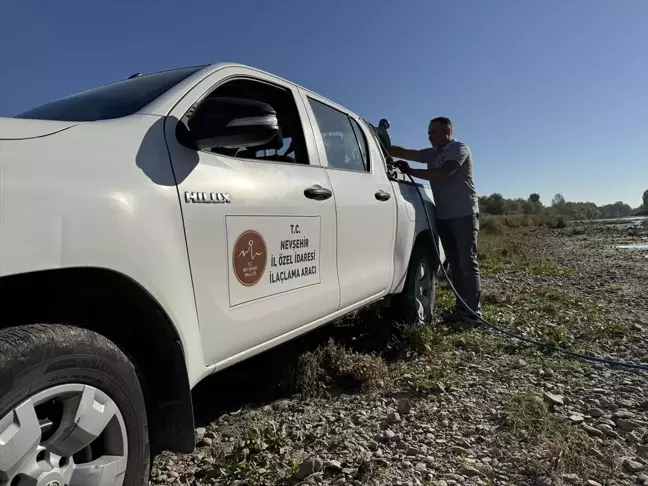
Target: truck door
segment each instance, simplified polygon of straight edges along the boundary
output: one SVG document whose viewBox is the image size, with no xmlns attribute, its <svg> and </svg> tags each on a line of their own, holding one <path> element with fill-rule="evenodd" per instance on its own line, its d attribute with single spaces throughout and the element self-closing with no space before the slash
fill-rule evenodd
<svg viewBox="0 0 648 486">
<path fill-rule="evenodd" d="M 336 264 L 336 232 L 335 205 L 331 186 L 325 170 L 319 163 L 318 154 L 303 105 L 296 102 L 297 88 L 271 76 L 245 67 L 227 67 L 217 71 L 196 85 L 175 107 L 166 122 L 165 133 L 179 192 L 206 364 L 213 364 L 241 358 L 248 351 L 260 351 L 274 339 L 338 311 L 339 291 Z M 200 150 L 187 148 L 179 139 L 187 112 L 194 113 L 207 98 L 222 97 L 245 98 L 268 103 L 276 110 L 282 134 L 263 146 L 236 148 L 216 147 Z"/>
<path fill-rule="evenodd" d="M 383 158 L 373 143 L 369 144 L 369 136 L 354 115 L 327 100 L 301 89 L 302 99 L 307 108 L 318 144 L 320 159 L 325 166 L 335 195 L 337 214 L 337 232 L 338 269 L 341 297 L 340 308 L 342 309 L 383 296 L 390 289 L 392 278 L 396 215 L 393 189 L 386 175 Z"/>
</svg>

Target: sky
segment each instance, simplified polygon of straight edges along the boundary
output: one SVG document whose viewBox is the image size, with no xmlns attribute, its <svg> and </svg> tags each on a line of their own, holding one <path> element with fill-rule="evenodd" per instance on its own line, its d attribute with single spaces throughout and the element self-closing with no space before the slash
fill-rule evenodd
<svg viewBox="0 0 648 486">
<path fill-rule="evenodd" d="M 12 116 L 42 103 L 135 74 L 211 62 L 232 61 L 255 66 L 300 84 L 377 123 L 381 117 L 390 120 L 392 142 L 408 148 L 427 148 L 427 123 L 432 118 L 445 115 L 453 121 L 455 138 L 468 144 L 473 154 L 475 183 L 480 196 L 498 192 L 507 197 L 525 197 L 536 191 L 547 205 L 555 193 L 562 193 L 567 200 L 606 204 L 622 200 L 637 208 L 648 179 L 648 0 L 416 0 L 238 1 L 198 0 L 0 0 L 0 116 Z"/>
</svg>

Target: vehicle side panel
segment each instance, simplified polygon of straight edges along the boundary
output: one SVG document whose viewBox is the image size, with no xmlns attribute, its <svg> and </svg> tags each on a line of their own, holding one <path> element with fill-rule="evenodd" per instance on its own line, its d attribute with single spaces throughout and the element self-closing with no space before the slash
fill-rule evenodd
<svg viewBox="0 0 648 486">
<path fill-rule="evenodd" d="M 78 267 L 100 267 L 122 273 L 140 284 L 157 300 L 175 325 L 184 349 L 191 385 L 208 373 L 200 353 L 195 352 L 201 345 L 178 196 L 164 139 L 163 118 L 147 115 L 134 115 L 123 119 L 100 122 L 84 123 L 52 135 L 30 140 L 0 142 L 0 276 L 51 269 Z"/>
</svg>

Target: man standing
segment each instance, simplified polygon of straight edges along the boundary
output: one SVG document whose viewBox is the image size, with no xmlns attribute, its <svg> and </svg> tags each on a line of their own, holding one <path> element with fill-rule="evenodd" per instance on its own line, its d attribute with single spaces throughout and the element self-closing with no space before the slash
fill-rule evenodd
<svg viewBox="0 0 648 486">
<path fill-rule="evenodd" d="M 391 145 L 390 156 L 427 164 L 427 169 L 413 169 L 404 161 L 395 163 L 402 171 L 415 177 L 429 181 L 433 192 L 436 208 L 437 229 L 450 267 L 453 285 L 467 305 L 476 313 L 481 316 L 481 284 L 477 258 L 477 239 L 479 228 L 479 211 L 478 200 L 473 179 L 473 162 L 471 152 L 467 145 L 453 138 L 451 121 L 443 116 L 431 120 L 428 129 L 428 138 L 433 148 L 413 150 Z M 479 321 L 457 300 L 455 310 L 444 312 L 444 317 L 454 328 L 463 329 L 474 327 Z"/>
</svg>

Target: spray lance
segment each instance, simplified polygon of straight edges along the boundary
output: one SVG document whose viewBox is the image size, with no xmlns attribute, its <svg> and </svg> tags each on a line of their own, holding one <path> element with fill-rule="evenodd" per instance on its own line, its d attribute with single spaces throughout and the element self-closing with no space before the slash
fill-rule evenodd
<svg viewBox="0 0 648 486">
<path fill-rule="evenodd" d="M 494 330 L 511 338 L 536 346 L 545 350 L 562 353 L 578 359 L 614 366 L 619 366 L 648 372 L 648 365 L 632 363 L 577 353 L 546 343 L 540 342 L 517 334 L 493 324 L 472 310 L 458 293 L 443 264 L 440 267 L 450 288 L 455 296 L 468 312 L 481 323 Z M 373 125 L 366 119 L 362 119 L 371 129 L 378 140 L 387 165 L 387 171 L 389 178 L 397 181 L 399 172 L 408 177 L 411 183 L 418 188 L 418 186 L 410 175 L 399 170 L 400 163 L 406 164 L 404 161 L 394 161 L 389 152 L 391 148 L 391 139 L 387 130 L 391 127 L 388 120 L 383 118 L 379 122 L 377 127 Z M 430 229 L 435 228 L 427 208 L 427 204 L 420 190 L 417 191 Z M 438 261 L 441 260 L 439 247 L 436 238 L 432 238 L 433 246 Z"/>
</svg>

